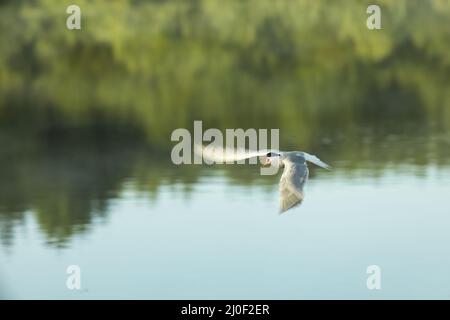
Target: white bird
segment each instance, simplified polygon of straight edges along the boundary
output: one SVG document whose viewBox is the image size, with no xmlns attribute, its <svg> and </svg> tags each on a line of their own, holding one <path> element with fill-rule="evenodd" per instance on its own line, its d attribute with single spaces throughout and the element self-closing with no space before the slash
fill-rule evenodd
<svg viewBox="0 0 450 320">
<path fill-rule="evenodd" d="M 232 163 L 236 162 L 241 163 L 247 159 L 258 157 L 262 165 L 274 165 L 284 169 L 279 183 L 280 201 L 280 214 L 301 204 L 304 198 L 304 188 L 309 176 L 309 170 L 306 162 L 311 162 L 318 166 L 329 170 L 331 167 L 314 155 L 309 154 L 305 152 L 297 151 L 284 152 L 275 150 L 264 150 L 256 151 L 228 149 L 215 148 L 199 146 L 195 146 L 194 151 L 210 163 Z"/>
</svg>

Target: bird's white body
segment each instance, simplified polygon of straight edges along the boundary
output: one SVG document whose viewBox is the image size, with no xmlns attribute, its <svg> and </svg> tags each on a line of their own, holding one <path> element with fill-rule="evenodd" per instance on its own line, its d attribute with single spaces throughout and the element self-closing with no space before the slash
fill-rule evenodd
<svg viewBox="0 0 450 320">
<path fill-rule="evenodd" d="M 194 150 L 210 162 L 217 163 L 231 163 L 257 157 L 263 165 L 275 165 L 284 168 L 283 173 L 280 179 L 279 189 L 280 193 L 280 214 L 301 204 L 304 198 L 304 188 L 309 176 L 309 170 L 306 162 L 311 162 L 318 166 L 326 169 L 330 169 L 329 165 L 323 162 L 315 156 L 305 152 L 297 151 L 286 152 L 271 150 L 254 151 L 246 150 L 226 150 L 208 149 L 201 146 L 196 146 Z"/>
</svg>

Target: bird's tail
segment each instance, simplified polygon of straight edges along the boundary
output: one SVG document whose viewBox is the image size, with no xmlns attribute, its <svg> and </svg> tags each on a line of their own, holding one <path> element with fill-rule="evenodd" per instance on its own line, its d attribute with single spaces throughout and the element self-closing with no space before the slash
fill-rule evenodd
<svg viewBox="0 0 450 320">
<path fill-rule="evenodd" d="M 304 153 L 305 159 L 310 162 L 316 165 L 325 169 L 330 170 L 331 168 L 331 166 L 330 166 L 324 162 L 319 159 L 319 158 L 314 155 L 309 154 L 305 152 Z"/>
</svg>

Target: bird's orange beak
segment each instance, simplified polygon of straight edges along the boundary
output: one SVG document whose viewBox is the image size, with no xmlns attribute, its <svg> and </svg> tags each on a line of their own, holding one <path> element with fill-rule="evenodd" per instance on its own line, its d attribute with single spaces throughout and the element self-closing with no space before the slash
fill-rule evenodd
<svg viewBox="0 0 450 320">
<path fill-rule="evenodd" d="M 265 156 L 261 156 L 260 158 L 260 162 L 262 166 L 269 166 L 271 163 L 271 161 L 269 157 Z"/>
</svg>

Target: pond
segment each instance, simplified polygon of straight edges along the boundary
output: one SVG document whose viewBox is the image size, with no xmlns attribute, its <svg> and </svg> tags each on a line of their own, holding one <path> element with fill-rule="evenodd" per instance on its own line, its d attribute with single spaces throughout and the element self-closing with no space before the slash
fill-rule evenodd
<svg viewBox="0 0 450 320">
<path fill-rule="evenodd" d="M 41 1 L 1 2 L 0 41 L 0 298 L 39 299 L 428 299 L 450 299 L 450 213 L 448 199 L 450 192 L 450 85 L 449 34 L 450 8 L 445 1 L 396 1 L 382 6 L 382 30 L 366 29 L 366 7 L 359 1 L 328 3 L 321 1 L 226 1 L 123 1 L 112 4 L 107 0 L 81 6 L 82 30 L 67 30 L 64 23 L 66 4 L 55 0 Z M 182 127 L 192 132 L 194 120 L 203 121 L 203 128 L 279 130 L 281 150 L 306 150 L 333 166 L 330 172 L 312 165 L 302 205 L 279 216 L 278 175 L 262 176 L 258 165 L 175 165 L 171 159 L 171 133 Z M 79 267 L 79 289 L 72 290 L 67 286 L 69 266 Z M 379 271 L 380 289 L 370 290 L 367 284 L 374 266 Z"/>
</svg>

